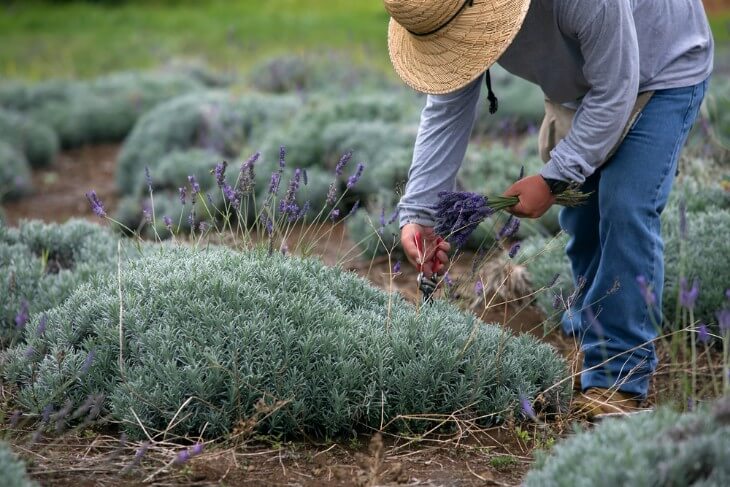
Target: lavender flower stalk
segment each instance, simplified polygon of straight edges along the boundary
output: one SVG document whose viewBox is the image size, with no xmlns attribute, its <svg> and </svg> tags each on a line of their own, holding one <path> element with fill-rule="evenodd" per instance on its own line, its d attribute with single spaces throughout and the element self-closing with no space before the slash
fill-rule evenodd
<svg viewBox="0 0 730 487">
<path fill-rule="evenodd" d="M 494 209 L 489 206 L 487 198 L 479 194 L 466 192 L 440 192 L 439 197 L 439 202 L 435 209 L 437 214 L 435 232 L 450 241 L 457 249 L 464 247 L 468 239 L 479 224 L 494 213 Z"/>
<path fill-rule="evenodd" d="M 354 174 L 348 178 L 347 185 L 346 187 L 349 189 L 353 188 L 357 184 L 363 173 L 365 167 L 363 163 L 359 163 Z"/>
<path fill-rule="evenodd" d="M 341 157 L 337 164 L 335 168 L 335 173 L 337 176 L 341 176 L 345 168 L 352 158 L 352 151 L 348 151 Z"/>
<path fill-rule="evenodd" d="M 87 200 L 89 201 L 92 210 L 95 214 L 101 218 L 107 217 L 106 211 L 103 204 L 97 195 L 93 190 L 86 193 Z"/>
</svg>

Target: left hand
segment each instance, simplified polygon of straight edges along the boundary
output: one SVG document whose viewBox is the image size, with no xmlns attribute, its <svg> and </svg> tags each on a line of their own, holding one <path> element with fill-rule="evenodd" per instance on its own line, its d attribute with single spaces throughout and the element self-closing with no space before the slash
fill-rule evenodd
<svg viewBox="0 0 730 487">
<path fill-rule="evenodd" d="M 516 182 L 505 191 L 504 196 L 517 196 L 520 200 L 518 204 L 505 210 L 518 217 L 523 218 L 538 218 L 544 214 L 555 202 L 555 197 L 550 191 L 549 187 L 541 175 L 534 175 L 522 179 Z"/>
</svg>

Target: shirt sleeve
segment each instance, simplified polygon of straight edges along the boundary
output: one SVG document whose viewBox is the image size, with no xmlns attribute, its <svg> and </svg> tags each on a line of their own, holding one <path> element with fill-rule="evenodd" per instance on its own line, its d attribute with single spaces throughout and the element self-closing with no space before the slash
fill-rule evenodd
<svg viewBox="0 0 730 487">
<path fill-rule="evenodd" d="M 618 141 L 629 119 L 638 93 L 639 83 L 639 49 L 630 0 L 567 0 L 560 2 L 556 12 L 560 29 L 566 34 L 577 38 L 584 61 L 583 74 L 591 88 L 581 101 L 568 134 L 550 153 L 551 158 L 541 171 L 543 177 L 581 183 L 602 164 Z"/>
<path fill-rule="evenodd" d="M 464 157 L 476 116 L 476 107 L 480 93 L 483 75 L 461 89 L 445 95 L 429 95 L 422 112 L 411 165 L 404 194 L 399 203 L 400 227 L 412 222 L 426 226 L 435 226 L 435 209 L 440 191 L 454 191 L 456 182 L 456 176 Z"/>
</svg>

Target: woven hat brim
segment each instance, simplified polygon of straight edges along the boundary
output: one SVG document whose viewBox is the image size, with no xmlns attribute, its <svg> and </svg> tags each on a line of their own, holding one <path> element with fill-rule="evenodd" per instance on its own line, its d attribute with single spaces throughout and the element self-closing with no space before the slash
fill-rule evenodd
<svg viewBox="0 0 730 487">
<path fill-rule="evenodd" d="M 389 25 L 388 40 L 390 58 L 397 73 L 405 83 L 417 91 L 429 94 L 441 94 L 453 92 L 473 81 L 494 63 L 510 45 L 521 27 L 530 5 L 530 0 L 477 0 L 473 6 L 464 9 L 448 26 L 429 36 L 414 36 L 392 18 Z"/>
</svg>

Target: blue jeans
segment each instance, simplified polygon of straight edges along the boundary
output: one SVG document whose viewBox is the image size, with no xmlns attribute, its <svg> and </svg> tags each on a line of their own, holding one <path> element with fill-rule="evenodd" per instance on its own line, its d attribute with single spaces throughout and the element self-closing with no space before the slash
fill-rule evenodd
<svg viewBox="0 0 730 487">
<path fill-rule="evenodd" d="M 653 342 L 657 336 L 664 277 L 664 246 L 661 236 L 660 216 L 667 202 L 677 168 L 679 155 L 697 115 L 707 87 L 705 81 L 694 86 L 656 91 L 613 157 L 586 181 L 582 189 L 593 194 L 585 206 L 563 209 L 560 216 L 561 225 L 571 238 L 566 250 L 576 282 L 586 280 L 581 293 L 562 319 L 562 330 L 579 338 L 584 357 L 581 381 L 584 390 L 592 387 L 611 388 L 643 397 L 648 393 L 649 380 L 656 367 L 657 359 Z M 657 295 L 656 305 L 649 309 L 636 281 L 637 276 L 645 276 Z"/>
</svg>

